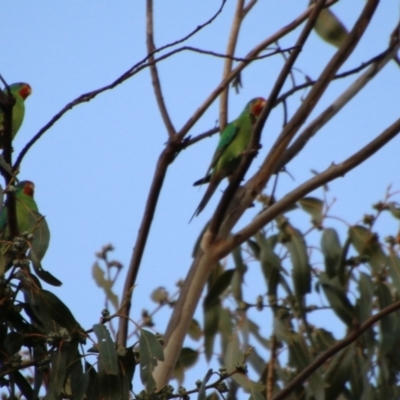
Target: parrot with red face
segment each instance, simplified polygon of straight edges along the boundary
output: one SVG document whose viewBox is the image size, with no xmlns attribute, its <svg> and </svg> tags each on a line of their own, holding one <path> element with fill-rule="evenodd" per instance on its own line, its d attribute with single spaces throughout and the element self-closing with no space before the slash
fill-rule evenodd
<svg viewBox="0 0 400 400">
<path fill-rule="evenodd" d="M 15 99 L 15 103 L 12 110 L 12 138 L 13 140 L 22 124 L 24 118 L 25 110 L 25 106 L 24 102 L 29 95 L 31 94 L 32 90 L 29 84 L 25 83 L 15 83 L 9 86 L 11 93 Z M 0 109 L 0 148 L 3 148 L 3 142 L 4 120 L 4 110 Z M 4 93 L 7 94 L 7 90 L 3 90 Z"/>
<path fill-rule="evenodd" d="M 49 229 L 45 218 L 39 213 L 37 204 L 33 198 L 35 185 L 30 181 L 21 181 L 16 186 L 15 192 L 16 212 L 18 226 L 18 230 L 20 235 L 25 232 L 33 234 L 33 239 L 30 239 L 31 245 L 31 250 L 35 251 L 36 256 L 41 260 L 44 256 L 49 245 L 50 235 Z M 10 235 L 8 227 L 8 210 L 6 205 L 4 205 L 0 213 L 0 239 L 8 240 Z"/>
<path fill-rule="evenodd" d="M 29 215 L 31 211 L 38 212 L 38 208 L 36 203 L 33 198 L 34 192 L 34 186 L 33 182 L 29 181 L 21 181 L 16 187 L 15 195 L 16 201 L 16 209 L 18 224 L 18 229 L 20 234 L 24 232 L 31 232 L 33 228 L 32 224 L 30 220 Z M 0 232 L 6 232 L 5 237 L 9 236 L 8 235 L 8 228 L 7 230 L 8 216 L 7 208 L 8 207 L 4 206 L 0 214 Z"/>
<path fill-rule="evenodd" d="M 218 186 L 221 180 L 232 175 L 240 163 L 241 157 L 247 149 L 251 138 L 252 130 L 266 102 L 265 98 L 258 97 L 249 101 L 239 117 L 227 125 L 220 136 L 219 142 L 205 177 L 195 182 L 193 186 L 209 183 L 206 191 L 192 218 L 198 215 L 203 210 Z"/>
</svg>

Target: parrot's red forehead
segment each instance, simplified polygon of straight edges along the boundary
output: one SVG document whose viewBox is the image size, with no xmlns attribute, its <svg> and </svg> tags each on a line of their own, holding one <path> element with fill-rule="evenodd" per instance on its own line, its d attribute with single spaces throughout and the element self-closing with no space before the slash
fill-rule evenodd
<svg viewBox="0 0 400 400">
<path fill-rule="evenodd" d="M 266 103 L 266 101 L 264 98 L 260 97 L 256 99 L 255 99 L 251 107 L 251 113 L 256 116 L 258 116 Z"/>
<path fill-rule="evenodd" d="M 29 84 L 25 83 L 21 83 L 21 88 L 20 86 L 19 92 L 20 96 L 25 100 L 32 92 L 32 90 Z"/>
<path fill-rule="evenodd" d="M 24 186 L 23 189 L 23 193 L 31 197 L 33 197 L 34 193 L 34 189 L 35 187 L 34 183 L 30 181 L 26 181 Z"/>
</svg>

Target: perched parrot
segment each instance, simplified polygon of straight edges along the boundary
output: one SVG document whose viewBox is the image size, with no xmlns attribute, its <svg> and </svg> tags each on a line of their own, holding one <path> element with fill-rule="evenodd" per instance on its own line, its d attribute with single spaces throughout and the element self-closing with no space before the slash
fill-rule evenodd
<svg viewBox="0 0 400 400">
<path fill-rule="evenodd" d="M 15 99 L 15 103 L 13 107 L 12 114 L 12 138 L 13 140 L 22 124 L 24 116 L 25 110 L 24 100 L 30 95 L 32 91 L 30 85 L 26 83 L 15 83 L 10 86 L 10 90 Z M 3 141 L 4 119 L 4 112 L 0 107 L 0 148 L 3 148 Z M 7 90 L 3 90 L 6 94 L 7 94 Z"/>
<path fill-rule="evenodd" d="M 32 223 L 32 220 L 29 215 L 32 213 L 32 210 L 38 214 L 38 208 L 36 203 L 33 198 L 34 192 L 34 184 L 30 181 L 21 181 L 16 187 L 15 198 L 16 196 L 16 208 L 18 224 L 18 229 L 20 234 L 24 232 L 31 232 L 34 227 Z M 0 214 L 0 232 L 2 232 L 2 237 L 6 239 L 9 234 L 7 228 L 8 218 L 7 207 L 3 207 Z"/>
<path fill-rule="evenodd" d="M 237 119 L 228 124 L 221 134 L 219 142 L 205 177 L 195 182 L 193 186 L 209 183 L 208 187 L 203 197 L 192 218 L 200 213 L 204 208 L 221 181 L 223 179 L 230 176 L 240 164 L 242 154 L 247 150 L 250 141 L 252 130 L 266 102 L 265 98 L 257 97 L 248 102 L 245 108 Z"/>
<path fill-rule="evenodd" d="M 34 192 L 34 184 L 30 181 L 22 181 L 17 184 L 15 193 L 16 207 L 16 213 L 18 225 L 18 230 L 20 235 L 25 232 L 32 233 L 34 237 L 28 237 L 29 243 L 29 250 L 27 257 L 31 262 L 36 274 L 39 278 L 52 285 L 59 286 L 63 283 L 41 267 L 41 262 L 48 248 L 50 237 L 50 232 L 45 218 L 38 211 L 37 204 L 33 198 Z M 10 253 L 10 244 L 6 242 L 10 239 L 8 225 L 8 211 L 6 205 L 1 209 L 0 216 L 0 250 L 5 258 L 5 264 L 9 269 L 14 256 L 13 252 Z"/>
</svg>

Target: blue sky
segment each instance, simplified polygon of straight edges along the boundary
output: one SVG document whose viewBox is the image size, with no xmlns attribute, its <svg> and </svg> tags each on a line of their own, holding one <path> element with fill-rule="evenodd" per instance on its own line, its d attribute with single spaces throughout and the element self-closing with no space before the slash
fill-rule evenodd
<svg viewBox="0 0 400 400">
<path fill-rule="evenodd" d="M 168 138 L 156 106 L 148 70 L 144 70 L 123 84 L 70 111 L 48 131 L 26 156 L 21 167 L 20 178 L 35 181 L 38 207 L 46 217 L 53 236 L 43 265 L 64 283 L 54 291 L 70 308 L 82 324 L 87 328 L 98 320 L 105 299 L 90 276 L 95 252 L 108 242 L 116 246 L 113 256 L 127 266 L 135 241 L 156 161 Z M 66 104 L 81 94 L 108 84 L 146 55 L 145 38 L 145 4 L 137 1 L 56 2 L 42 1 L 3 2 L 0 41 L 1 52 L 0 73 L 8 83 L 25 81 L 31 84 L 33 93 L 26 103 L 26 119 L 14 143 L 15 153 Z M 169 170 L 157 209 L 134 295 L 133 318 L 137 319 L 142 309 L 155 307 L 148 299 L 149 291 L 158 286 L 164 286 L 171 292 L 175 291 L 175 282 L 184 277 L 190 265 L 193 244 L 220 197 L 215 196 L 203 213 L 190 224 L 188 222 L 205 189 L 193 188 L 192 183 L 204 175 L 218 139 L 213 136 L 182 152 Z M 311 176 L 311 169 L 322 171 L 333 162 L 340 162 L 378 134 L 399 116 L 400 88 L 399 66 L 391 61 L 373 82 L 313 139 L 302 154 L 287 167 L 295 180 L 286 175 L 280 176 L 277 195 L 281 196 Z M 223 60 L 208 56 L 183 52 L 160 63 L 159 70 L 167 106 L 175 127 L 179 129 L 221 79 Z M 331 212 L 351 223 L 357 222 L 373 203 L 382 199 L 389 184 L 399 191 L 398 157 L 400 138 L 397 138 L 356 170 L 330 184 L 330 197 L 338 199 Z M 167 2 L 155 2 L 155 42 L 160 46 L 180 38 L 208 19 L 217 9 L 219 2 L 171 0 Z M 273 2 L 259 2 L 244 23 L 236 54 L 242 57 L 255 45 L 300 14 L 308 1 L 281 0 Z M 372 23 L 355 53 L 348 60 L 342 70 L 353 68 L 385 49 L 389 35 L 399 16 L 399 3 L 394 0 L 386 0 L 381 3 Z M 244 87 L 238 95 L 230 91 L 229 119 L 235 118 L 250 98 L 257 96 L 267 97 L 283 63 L 280 55 L 252 64 L 242 75 Z M 301 83 L 305 74 L 315 79 L 336 50 L 313 33 L 297 64 L 296 81 Z M 214 23 L 193 37 L 188 45 L 224 53 L 235 2 L 228 1 L 223 12 Z M 253 163 L 251 171 L 255 172 L 282 127 L 282 107 L 274 110 L 263 131 L 263 148 Z M 346 26 L 351 27 L 366 2 L 342 0 L 333 8 Z M 354 78 L 334 82 L 312 115 L 310 121 L 339 95 Z M 218 101 L 214 103 L 189 134 L 194 135 L 214 127 L 218 118 Z M 295 31 L 279 43 L 284 47 L 293 45 L 299 31 Z M 298 226 L 305 231 L 309 226 L 308 217 L 298 213 Z M 299 103 L 300 95 L 288 102 L 291 116 Z M 165 318 L 158 318 L 159 329 L 165 328 Z M 249 274 L 248 287 L 258 278 Z M 249 220 L 256 211 L 249 211 L 243 221 Z M 383 231 L 394 227 L 382 225 Z M 122 278 L 116 292 L 121 292 Z"/>
</svg>

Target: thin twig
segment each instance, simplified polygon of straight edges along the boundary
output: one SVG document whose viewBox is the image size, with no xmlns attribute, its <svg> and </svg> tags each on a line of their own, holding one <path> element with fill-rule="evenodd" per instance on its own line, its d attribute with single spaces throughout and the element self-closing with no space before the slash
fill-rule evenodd
<svg viewBox="0 0 400 400">
<path fill-rule="evenodd" d="M 58 113 L 53 116 L 49 122 L 40 129 L 24 147 L 19 154 L 13 166 L 13 171 L 16 171 L 22 160 L 31 147 L 39 140 L 48 129 L 52 126 L 66 113 L 76 106 L 85 102 L 88 102 L 96 97 L 100 94 L 106 91 L 111 90 L 135 75 L 144 69 L 156 64 L 178 53 L 185 51 L 191 51 L 219 57 L 225 57 L 224 55 L 209 51 L 203 50 L 188 46 L 184 46 L 171 51 L 155 59 L 154 62 L 143 63 L 142 60 L 110 84 L 98 89 L 81 95 L 62 108 Z M 257 57 L 256 55 L 238 59 L 244 62 L 242 69 L 250 62 L 274 55 L 280 51 L 274 51 L 271 53 Z M 188 130 L 186 125 L 180 132 L 179 135 L 181 140 L 186 135 L 189 129 Z M 222 89 L 218 90 L 208 106 L 209 106 L 218 95 Z M 196 113 L 196 118 L 199 119 L 205 111 L 205 109 L 200 113 Z M 228 84 L 237 75 L 233 74 L 225 84 Z M 192 118 L 188 121 L 193 122 Z M 290 51 L 290 47 L 289 49 L 283 51 Z"/>
<path fill-rule="evenodd" d="M 204 139 L 205 138 L 213 136 L 214 134 L 219 132 L 219 127 L 215 127 L 207 131 L 192 138 L 188 137 L 187 140 L 185 140 L 182 142 L 181 149 L 184 149 Z"/>
<path fill-rule="evenodd" d="M 154 52 L 156 49 L 154 45 L 154 38 L 153 7 L 153 0 L 147 0 L 146 5 L 146 36 L 147 50 L 149 55 L 150 53 L 149 62 L 153 64 L 150 66 L 150 70 L 154 92 L 160 113 L 170 137 L 174 136 L 177 133 L 173 125 L 166 107 L 162 91 L 157 68 L 154 58 Z"/>
<path fill-rule="evenodd" d="M 234 61 L 243 62 L 255 61 L 264 59 L 280 53 L 292 51 L 295 47 L 295 46 L 288 47 L 283 49 L 278 48 L 270 51 L 270 53 L 262 55 L 251 57 L 237 57 L 232 55 L 220 53 L 208 50 L 201 49 L 190 46 L 184 46 L 178 49 L 183 50 L 192 51 L 197 53 L 209 55 Z"/>
<path fill-rule="evenodd" d="M 235 13 L 233 19 L 231 27 L 227 45 L 226 54 L 231 57 L 234 55 L 238 37 L 243 17 L 244 0 L 237 0 Z M 227 124 L 228 95 L 229 93 L 229 85 L 227 85 L 220 95 L 220 108 L 219 117 L 220 131 L 222 132 Z M 231 58 L 226 58 L 224 64 L 222 76 L 222 80 L 226 79 L 231 71 L 233 62 Z"/>
</svg>

